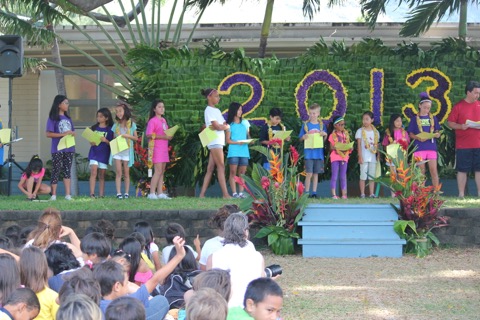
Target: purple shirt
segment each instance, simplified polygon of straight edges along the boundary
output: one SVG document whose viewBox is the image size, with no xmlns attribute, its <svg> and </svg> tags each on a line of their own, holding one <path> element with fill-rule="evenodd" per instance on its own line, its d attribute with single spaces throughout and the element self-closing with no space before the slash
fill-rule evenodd
<svg viewBox="0 0 480 320">
<path fill-rule="evenodd" d="M 69 131 L 75 131 L 72 120 L 64 115 L 60 115 L 60 120 L 56 121 L 48 118 L 46 126 L 46 132 L 59 133 L 63 133 Z M 64 152 L 75 152 L 75 146 L 68 148 L 64 149 L 60 151 L 57 150 L 58 143 L 62 137 L 52 138 L 51 153 Z"/>
<path fill-rule="evenodd" d="M 414 146 L 418 146 L 417 147 L 416 151 L 437 151 L 436 139 L 429 139 L 423 142 L 418 140 L 414 140 Z M 410 119 L 409 125 L 406 131 L 415 135 L 419 134 L 420 132 L 417 122 L 417 117 L 415 116 Z M 420 120 L 422 125 L 423 132 L 430 133 L 431 126 L 430 121 L 430 115 L 420 116 Z M 433 115 L 434 125 L 434 132 L 441 130 L 440 125 L 436 117 Z"/>
<path fill-rule="evenodd" d="M 91 146 L 88 157 L 89 160 L 94 160 L 100 163 L 108 164 L 111 150 L 109 145 L 105 142 L 101 142 L 98 146 Z M 105 137 L 109 141 L 113 140 L 113 136 L 114 136 L 113 132 L 110 127 L 100 128 L 102 127 L 97 127 L 94 132 L 101 137 Z"/>
</svg>

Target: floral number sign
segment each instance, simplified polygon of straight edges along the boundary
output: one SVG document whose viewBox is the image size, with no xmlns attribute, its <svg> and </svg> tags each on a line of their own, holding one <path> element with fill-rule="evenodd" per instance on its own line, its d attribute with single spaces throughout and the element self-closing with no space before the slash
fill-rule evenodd
<svg viewBox="0 0 480 320">
<path fill-rule="evenodd" d="M 339 77 L 329 70 L 315 70 L 306 74 L 297 86 L 295 91 L 296 107 L 296 112 L 304 122 L 308 119 L 308 109 L 307 105 L 308 101 L 308 92 L 312 86 L 318 83 L 325 83 L 333 93 L 334 103 L 332 111 L 327 118 L 328 120 L 336 115 L 342 116 L 346 113 L 347 105 L 347 91 Z"/>
<path fill-rule="evenodd" d="M 374 125 L 377 126 L 382 124 L 382 118 L 384 103 L 383 104 L 384 84 L 384 73 L 383 69 L 374 68 L 370 70 L 370 92 L 371 110 L 374 115 Z"/>
<path fill-rule="evenodd" d="M 246 116 L 251 113 L 259 106 L 262 101 L 264 97 L 264 88 L 262 83 L 259 78 L 255 76 L 248 73 L 242 72 L 237 72 L 229 75 L 222 80 L 218 87 L 219 94 L 230 94 L 233 87 L 240 85 L 248 85 L 251 89 L 251 94 L 246 102 L 242 103 L 243 115 Z M 249 118 L 248 120 L 252 123 L 257 125 L 261 125 L 265 123 L 265 118 Z M 225 119 L 228 117 L 228 111 L 223 113 Z"/>
<path fill-rule="evenodd" d="M 424 81 L 431 81 L 434 85 L 427 88 L 426 92 L 428 93 L 432 100 L 436 102 L 439 107 L 436 112 L 433 113 L 441 124 L 447 119 L 452 108 L 452 104 L 448 96 L 452 86 L 450 79 L 443 73 L 440 70 L 431 68 L 422 68 L 413 71 L 406 77 L 406 83 L 410 88 L 415 88 Z M 407 104 L 402 109 L 402 111 L 405 116 L 410 118 L 417 113 L 416 108 L 411 104 Z"/>
</svg>

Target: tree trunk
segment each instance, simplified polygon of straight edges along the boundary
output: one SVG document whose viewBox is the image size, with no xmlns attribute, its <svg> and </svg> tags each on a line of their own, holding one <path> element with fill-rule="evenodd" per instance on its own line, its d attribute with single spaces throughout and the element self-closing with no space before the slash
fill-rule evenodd
<svg viewBox="0 0 480 320">
<path fill-rule="evenodd" d="M 467 34 L 467 16 L 468 4 L 467 0 L 462 0 L 460 4 L 459 21 L 459 29 L 458 34 L 459 38 L 464 39 L 466 38 Z"/>
<path fill-rule="evenodd" d="M 267 4 L 265 12 L 264 19 L 262 25 L 261 35 L 259 49 L 259 56 L 260 58 L 264 58 L 267 44 L 267 41 L 271 24 L 273 11 L 274 4 L 274 0 L 267 0 Z"/>
</svg>

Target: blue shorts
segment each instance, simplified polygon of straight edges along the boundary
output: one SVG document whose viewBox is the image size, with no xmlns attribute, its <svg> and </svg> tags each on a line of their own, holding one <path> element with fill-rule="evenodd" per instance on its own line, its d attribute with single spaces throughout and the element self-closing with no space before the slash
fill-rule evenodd
<svg viewBox="0 0 480 320">
<path fill-rule="evenodd" d="M 464 172 L 466 173 L 474 171 L 475 172 L 480 172 L 480 149 L 473 148 L 471 149 L 456 149 L 456 156 L 455 169 L 459 172 Z"/>
<path fill-rule="evenodd" d="M 312 174 L 324 173 L 324 161 L 319 159 L 306 159 L 305 162 L 305 169 L 306 173 L 314 173 Z"/>
<path fill-rule="evenodd" d="M 248 166 L 249 157 L 231 157 L 226 159 L 229 165 L 246 166 Z"/>
</svg>

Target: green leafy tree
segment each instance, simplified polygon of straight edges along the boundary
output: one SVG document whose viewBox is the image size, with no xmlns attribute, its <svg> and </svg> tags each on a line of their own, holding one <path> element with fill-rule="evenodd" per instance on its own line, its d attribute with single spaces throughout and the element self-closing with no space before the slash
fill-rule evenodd
<svg viewBox="0 0 480 320">
<path fill-rule="evenodd" d="M 407 4 L 410 9 L 409 16 L 402 28 L 400 32 L 400 36 L 417 36 L 428 31 L 434 22 L 439 22 L 442 18 L 450 16 L 455 13 L 459 13 L 458 36 L 464 39 L 467 35 L 467 9 L 469 4 L 480 4 L 479 0 L 454 0 L 450 1 L 436 0 L 399 0 L 397 5 Z M 391 0 L 361 0 L 360 2 L 362 13 L 370 27 L 374 28 L 379 15 L 386 13 L 386 6 Z"/>
</svg>

